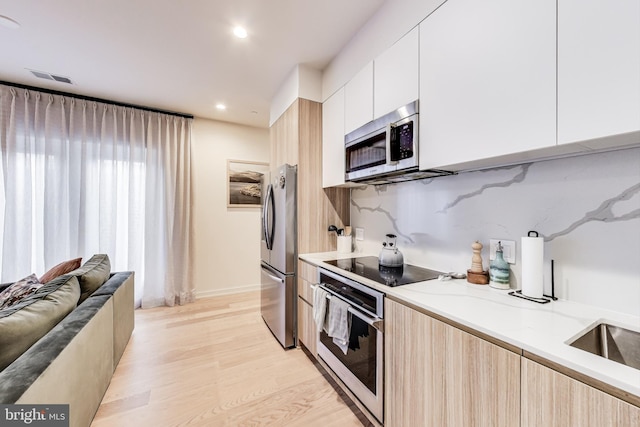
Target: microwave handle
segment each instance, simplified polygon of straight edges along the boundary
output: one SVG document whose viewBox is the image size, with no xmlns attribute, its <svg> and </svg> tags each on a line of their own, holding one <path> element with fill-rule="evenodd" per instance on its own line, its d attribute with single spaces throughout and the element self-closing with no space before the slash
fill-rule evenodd
<svg viewBox="0 0 640 427">
<path fill-rule="evenodd" d="M 388 123 L 386 127 L 386 139 L 385 143 L 386 153 L 386 164 L 392 166 L 390 165 L 395 165 L 399 162 L 395 161 L 391 161 L 391 137 L 392 129 L 396 126 L 392 123 Z"/>
</svg>

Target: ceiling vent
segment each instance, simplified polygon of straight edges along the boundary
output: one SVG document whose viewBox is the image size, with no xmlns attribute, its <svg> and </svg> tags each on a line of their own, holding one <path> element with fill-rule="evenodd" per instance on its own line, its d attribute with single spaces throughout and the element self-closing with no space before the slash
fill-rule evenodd
<svg viewBox="0 0 640 427">
<path fill-rule="evenodd" d="M 73 82 L 67 77 L 56 75 L 50 73 L 33 70 L 27 70 L 29 71 L 36 77 L 44 79 L 49 80 L 55 81 L 68 84 L 73 84 Z"/>
</svg>

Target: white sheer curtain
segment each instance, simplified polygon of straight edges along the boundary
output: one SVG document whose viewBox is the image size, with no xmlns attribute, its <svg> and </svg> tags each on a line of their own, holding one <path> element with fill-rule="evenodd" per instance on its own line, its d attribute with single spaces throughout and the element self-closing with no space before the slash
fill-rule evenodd
<svg viewBox="0 0 640 427">
<path fill-rule="evenodd" d="M 35 272 L 39 275 L 57 263 L 80 255 L 86 260 L 95 253 L 108 253 L 114 271 L 133 270 L 136 274 L 136 302 L 144 307 L 183 304 L 194 300 L 194 286 L 191 279 L 190 254 L 191 201 L 190 158 L 191 119 L 1 85 L 0 87 L 0 282 L 14 281 Z"/>
</svg>

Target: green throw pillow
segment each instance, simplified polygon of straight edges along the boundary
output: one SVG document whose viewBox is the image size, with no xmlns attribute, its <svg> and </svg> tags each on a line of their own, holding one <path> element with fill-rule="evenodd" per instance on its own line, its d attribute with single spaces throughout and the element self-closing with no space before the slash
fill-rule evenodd
<svg viewBox="0 0 640 427">
<path fill-rule="evenodd" d="M 0 318 L 0 371 L 11 363 L 42 337 L 72 311 L 76 306 L 80 293 L 80 288 L 77 278 L 72 276 L 68 276 L 60 280 L 67 280 L 61 286 L 41 299 L 32 303 L 5 317 Z"/>
<path fill-rule="evenodd" d="M 78 303 L 82 302 L 92 294 L 96 290 L 109 279 L 111 270 L 110 260 L 107 254 L 96 254 L 83 265 L 79 268 L 69 273 L 71 275 L 78 277 L 81 291 L 81 295 Z"/>
</svg>

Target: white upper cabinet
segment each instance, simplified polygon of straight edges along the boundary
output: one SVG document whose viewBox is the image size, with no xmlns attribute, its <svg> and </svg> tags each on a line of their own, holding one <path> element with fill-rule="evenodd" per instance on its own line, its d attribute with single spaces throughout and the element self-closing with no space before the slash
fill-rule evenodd
<svg viewBox="0 0 640 427">
<path fill-rule="evenodd" d="M 445 167 L 454 170 L 476 166 L 479 159 L 497 157 L 556 145 L 556 0 L 449 0 L 420 24 L 420 165 L 421 169 Z"/>
<path fill-rule="evenodd" d="M 345 183 L 345 151 L 344 146 L 345 126 L 345 89 L 341 88 L 323 103 L 323 121 L 322 125 L 323 137 L 323 188 L 341 185 Z"/>
<path fill-rule="evenodd" d="M 417 26 L 366 66 L 345 85 L 345 135 L 374 119 L 392 111 L 418 99 L 419 93 L 418 87 L 419 79 L 418 67 L 419 63 L 419 34 Z"/>
<path fill-rule="evenodd" d="M 640 130 L 640 0 L 563 0 L 558 2 L 558 143 L 562 144 L 633 132 Z"/>
<path fill-rule="evenodd" d="M 347 134 L 372 120 L 373 120 L 373 61 L 371 61 L 345 85 L 345 122 L 344 133 Z"/>
<path fill-rule="evenodd" d="M 418 27 L 416 27 L 374 60 L 374 104 L 373 117 L 376 118 L 399 108 L 418 99 L 419 93 L 418 87 L 419 73 L 419 51 L 418 47 L 419 37 Z"/>
</svg>

